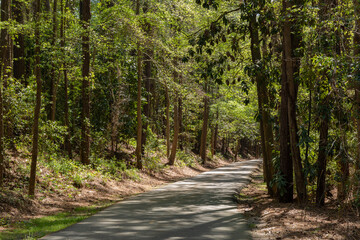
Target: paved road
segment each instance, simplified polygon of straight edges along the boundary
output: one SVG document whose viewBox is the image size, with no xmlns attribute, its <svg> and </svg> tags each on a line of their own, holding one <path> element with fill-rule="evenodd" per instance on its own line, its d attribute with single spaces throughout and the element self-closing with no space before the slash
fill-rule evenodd
<svg viewBox="0 0 360 240">
<path fill-rule="evenodd" d="M 249 180 L 249 176 L 260 164 L 261 160 L 251 160 L 231 164 L 196 176 L 192 178 L 174 183 L 130 198 L 112 206 L 81 222 L 63 230 L 44 237 L 43 239 L 50 240 L 70 239 L 79 240 L 103 240 L 107 239 L 134 240 L 158 240 L 203 239 L 230 240 L 251 239 L 247 223 L 239 212 L 232 197 L 237 189 L 247 184 Z"/>
</svg>

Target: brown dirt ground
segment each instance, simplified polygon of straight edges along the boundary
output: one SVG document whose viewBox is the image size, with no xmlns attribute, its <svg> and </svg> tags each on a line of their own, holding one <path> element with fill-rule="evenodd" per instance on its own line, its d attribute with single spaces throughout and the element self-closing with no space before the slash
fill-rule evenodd
<svg viewBox="0 0 360 240">
<path fill-rule="evenodd" d="M 248 221 L 254 239 L 272 239 L 276 240 L 295 239 L 309 240 L 320 239 L 329 239 L 338 240 L 343 239 L 356 240 L 360 240 L 360 220 L 358 212 L 347 204 L 339 204 L 335 199 L 327 199 L 325 206 L 320 208 L 310 203 L 304 206 L 294 203 L 288 204 L 280 203 L 267 195 L 265 184 L 263 184 L 262 171 L 260 170 L 253 174 L 252 182 L 245 188 L 241 190 L 237 200 L 239 203 L 239 210 L 244 214 Z"/>
<path fill-rule="evenodd" d="M 124 179 L 120 181 L 98 179 L 94 179 L 83 186 L 79 188 L 68 188 L 64 186 L 54 189 L 50 181 L 48 186 L 44 186 L 43 180 L 37 180 L 37 191 L 35 200 L 30 198 L 26 195 L 27 188 L 23 185 L 28 179 L 21 179 L 20 173 L 13 180 L 13 184 L 21 189 L 11 190 L 7 189 L 0 192 L 0 232 L 4 230 L 8 230 L 12 223 L 54 214 L 61 212 L 69 212 L 78 207 L 83 207 L 96 205 L 100 206 L 106 203 L 114 203 L 133 195 L 150 190 L 161 185 L 177 181 L 200 174 L 200 173 L 231 163 L 217 157 L 215 160 L 204 166 L 198 164 L 194 167 L 189 167 L 169 166 L 158 172 L 140 171 L 140 180 Z M 54 176 L 54 179 L 61 181 L 61 176 Z M 59 186 L 58 181 L 55 185 Z M 59 184 L 66 184 L 65 182 Z"/>
</svg>

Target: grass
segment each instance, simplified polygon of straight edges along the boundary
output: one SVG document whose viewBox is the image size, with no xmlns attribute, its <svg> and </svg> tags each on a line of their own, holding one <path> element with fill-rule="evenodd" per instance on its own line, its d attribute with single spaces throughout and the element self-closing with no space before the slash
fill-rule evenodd
<svg viewBox="0 0 360 240">
<path fill-rule="evenodd" d="M 29 240 L 41 238 L 47 234 L 58 231 L 76 223 L 85 219 L 99 211 L 110 205 L 109 203 L 98 206 L 80 207 L 75 209 L 71 212 L 60 213 L 50 216 L 19 222 L 11 226 L 11 230 L 0 232 L 0 240 L 10 240 L 25 239 Z"/>
</svg>

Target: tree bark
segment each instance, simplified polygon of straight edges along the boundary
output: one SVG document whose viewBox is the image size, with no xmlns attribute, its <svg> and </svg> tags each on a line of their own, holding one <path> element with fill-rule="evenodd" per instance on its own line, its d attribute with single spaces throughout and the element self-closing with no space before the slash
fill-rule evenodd
<svg viewBox="0 0 360 240">
<path fill-rule="evenodd" d="M 4 187 L 3 186 L 3 181 L 5 169 L 5 165 L 4 140 L 4 124 L 3 103 L 3 89 L 4 89 L 3 85 L 4 81 L 6 81 L 9 76 L 8 72 L 9 62 L 9 49 L 10 51 L 9 41 L 10 35 L 9 37 L 8 29 L 4 28 L 5 29 L 1 29 L 0 40 L 0 45 L 1 49 L 0 50 L 1 55 L 0 78 L 0 188 Z M 1 3 L 1 22 L 4 23 L 10 20 L 10 10 L 11 0 L 2 0 Z"/>
<path fill-rule="evenodd" d="M 205 91 L 204 102 L 203 121 L 202 130 L 201 134 L 200 151 L 200 156 L 203 161 L 203 163 L 206 163 L 206 152 L 207 134 L 208 123 L 209 111 L 209 105 L 208 107 L 209 101 L 207 94 L 206 96 L 208 85 L 206 80 L 205 85 Z"/>
<path fill-rule="evenodd" d="M 179 118 L 178 103 L 177 98 L 176 96 L 174 107 L 174 133 L 173 140 L 171 148 L 171 153 L 169 159 L 169 165 L 174 165 L 175 161 L 176 153 L 178 144 L 179 126 Z"/>
<path fill-rule="evenodd" d="M 66 62 L 61 63 L 63 67 L 64 87 L 64 120 L 65 126 L 67 130 L 66 131 L 64 142 L 64 147 L 67 154 L 70 159 L 72 158 L 72 152 L 70 139 L 71 135 L 70 127 L 69 112 L 69 103 L 68 88 L 68 84 L 67 67 Z M 60 32 L 61 46 L 64 56 L 66 55 L 65 48 L 65 20 L 66 22 L 65 15 L 65 8 L 67 4 L 63 4 L 65 0 L 61 0 L 61 17 Z"/>
<path fill-rule="evenodd" d="M 40 13 L 41 5 L 40 7 L 41 0 L 35 0 L 35 13 L 34 11 L 35 24 L 35 73 L 37 89 L 36 90 L 36 102 L 34 114 L 33 132 L 32 145 L 32 157 L 30 174 L 29 185 L 29 190 L 28 194 L 31 196 L 35 196 L 36 171 L 37 165 L 38 148 L 39 126 L 39 121 L 41 106 L 41 79 L 40 56 Z"/>
<path fill-rule="evenodd" d="M 319 150 L 317 162 L 317 178 L 316 201 L 316 205 L 322 206 L 325 204 L 326 184 L 326 175 L 327 157 L 328 134 L 331 117 L 330 95 L 326 95 L 325 97 L 321 97 L 319 105 L 320 111 L 320 122 L 319 131 L 320 135 L 319 140 Z M 330 9 L 335 7 L 336 3 L 332 0 L 323 0 L 319 2 L 320 7 L 319 14 L 319 18 L 322 22 L 326 22 L 330 16 Z M 328 46 L 328 39 L 331 37 L 329 31 L 326 27 L 321 30 L 320 39 L 320 48 L 325 55 L 332 54 L 333 50 L 336 46 L 332 45 Z M 333 76 L 329 77 L 325 71 L 322 73 L 323 77 L 320 83 L 320 91 L 319 95 L 324 95 L 329 89 L 330 81 L 335 77 Z"/>
<path fill-rule="evenodd" d="M 320 206 L 323 206 L 325 202 L 325 194 L 326 190 L 325 181 L 326 174 L 327 150 L 328 128 L 329 130 L 329 116 L 321 116 L 319 131 L 320 131 L 319 144 L 319 150 L 317 164 L 317 179 L 316 200 L 316 204 Z M 323 105 L 327 105 L 326 103 L 322 103 Z"/>
<path fill-rule="evenodd" d="M 167 83 L 165 83 L 165 89 L 166 107 L 166 142 L 167 150 L 166 155 L 168 159 L 170 155 L 170 113 L 169 115 L 170 104 L 169 93 Z"/>
<path fill-rule="evenodd" d="M 151 48 L 151 42 L 147 41 L 146 45 L 146 49 L 145 49 L 143 54 L 144 74 L 143 73 L 144 78 L 146 99 L 147 99 L 143 107 L 143 111 L 146 118 L 142 125 L 142 136 L 141 140 L 142 142 L 142 153 L 144 153 L 144 148 L 146 144 L 147 134 L 147 129 L 149 124 L 152 117 L 152 106 L 153 96 L 152 87 L 153 83 L 152 74 L 152 60 L 153 52 Z M 149 21 L 145 21 L 144 26 L 143 24 L 143 29 L 149 39 L 152 35 L 152 27 Z M 143 5 L 143 12 L 147 14 L 149 8 L 147 0 Z"/>
<path fill-rule="evenodd" d="M 137 88 L 137 139 L 136 152 L 137 166 L 138 170 L 143 168 L 142 161 L 142 128 L 141 107 L 141 101 L 142 73 L 142 60 L 141 55 L 142 55 L 140 47 L 140 43 L 138 40 L 137 47 L 137 73 L 138 77 Z M 136 0 L 136 15 L 140 15 L 140 0 Z"/>
<path fill-rule="evenodd" d="M 91 16 L 90 5 L 90 0 L 80 0 L 80 18 L 82 22 L 82 26 L 84 31 L 82 38 L 82 52 L 83 56 L 82 77 L 82 114 L 81 145 L 80 156 L 82 164 L 89 164 L 90 162 L 90 108 L 90 47 L 89 28 Z"/>
<path fill-rule="evenodd" d="M 356 149 L 355 172 L 354 190 L 353 192 L 354 196 L 358 196 L 360 192 L 360 186 L 359 182 L 360 176 L 360 84 L 355 84 L 355 107 L 354 114 L 356 119 L 357 143 Z M 360 4 L 357 0 L 353 0 L 354 4 L 355 12 L 354 10 L 355 20 L 355 26 L 353 34 L 354 34 L 353 41 L 354 46 L 353 47 L 354 54 L 355 58 L 359 59 L 360 57 Z M 360 71 L 356 71 L 355 74 L 358 79 L 360 75 Z"/>
<path fill-rule="evenodd" d="M 288 85 L 286 76 L 285 61 L 283 61 L 282 66 L 281 92 L 280 117 L 280 174 L 284 177 L 285 183 L 283 189 L 279 189 L 278 196 L 280 202 L 285 203 L 289 203 L 293 201 L 293 164 L 291 156 L 290 141 L 289 129 L 288 110 Z"/>
<path fill-rule="evenodd" d="M 273 177 L 274 171 L 272 164 L 272 154 L 273 136 L 272 127 L 270 123 L 270 114 L 268 108 L 269 103 L 267 85 L 266 80 L 262 73 L 258 70 L 257 70 L 255 78 L 257 88 L 258 102 L 258 111 L 260 115 L 260 131 L 263 156 L 264 179 L 267 185 L 268 192 L 270 196 L 274 196 L 276 192 L 276 186 L 271 187 L 271 182 Z M 256 21 L 256 17 L 254 14 L 250 16 L 249 23 L 251 46 L 252 61 L 254 65 L 259 64 L 262 60 L 260 48 L 260 44 L 258 28 L 258 24 Z"/>
<path fill-rule="evenodd" d="M 299 144 L 298 144 L 296 108 L 297 100 L 298 83 L 295 79 L 299 78 L 299 70 L 300 64 L 298 57 L 295 53 L 296 49 L 300 46 L 301 38 L 299 27 L 295 21 L 296 15 L 289 19 L 289 9 L 295 5 L 287 0 L 283 0 L 283 10 L 286 17 L 283 26 L 283 45 L 285 68 L 288 87 L 288 116 L 289 124 L 290 146 L 295 175 L 297 195 L 299 202 L 303 203 L 307 201 L 307 194 L 304 174 L 302 168 Z M 296 4 L 300 5 L 302 4 L 299 0 Z"/>
<path fill-rule="evenodd" d="M 25 61 L 24 57 L 25 55 L 25 51 L 24 34 L 20 32 L 15 37 L 15 43 L 13 47 L 13 55 L 14 59 L 13 64 L 13 74 L 15 79 L 21 80 L 21 81 L 25 86 L 27 83 L 25 79 Z M 21 1 L 17 0 L 13 0 L 13 14 L 12 14 L 15 21 L 19 24 L 24 24 L 24 3 Z"/>
<path fill-rule="evenodd" d="M 54 64 L 52 64 L 51 75 L 51 104 L 50 119 L 51 121 L 55 121 L 56 108 L 57 94 L 58 81 L 57 80 L 58 76 L 56 74 L 56 65 Z M 57 34 L 58 25 L 57 18 L 57 1 L 59 0 L 54 0 L 53 5 L 53 32 L 52 45 L 55 49 L 56 44 Z"/>
<path fill-rule="evenodd" d="M 211 128 L 211 156 L 214 157 L 215 153 L 215 144 L 214 146 L 215 138 L 215 131 L 213 127 L 209 127 Z"/>
</svg>

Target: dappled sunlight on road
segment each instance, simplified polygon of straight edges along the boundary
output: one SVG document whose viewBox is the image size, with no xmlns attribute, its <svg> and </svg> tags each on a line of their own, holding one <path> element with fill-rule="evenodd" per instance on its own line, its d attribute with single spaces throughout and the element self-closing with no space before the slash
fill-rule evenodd
<svg viewBox="0 0 360 240">
<path fill-rule="evenodd" d="M 237 209 L 237 205 L 233 201 L 232 197 L 237 189 L 248 182 L 250 173 L 258 167 L 259 160 L 248 161 L 236 163 L 201 174 L 193 178 L 174 183 L 133 197 L 127 200 L 108 208 L 92 217 L 69 228 L 44 238 L 49 240 L 66 239 L 134 239 L 138 240 L 145 239 L 230 239 L 250 239 L 246 223 Z"/>
</svg>

